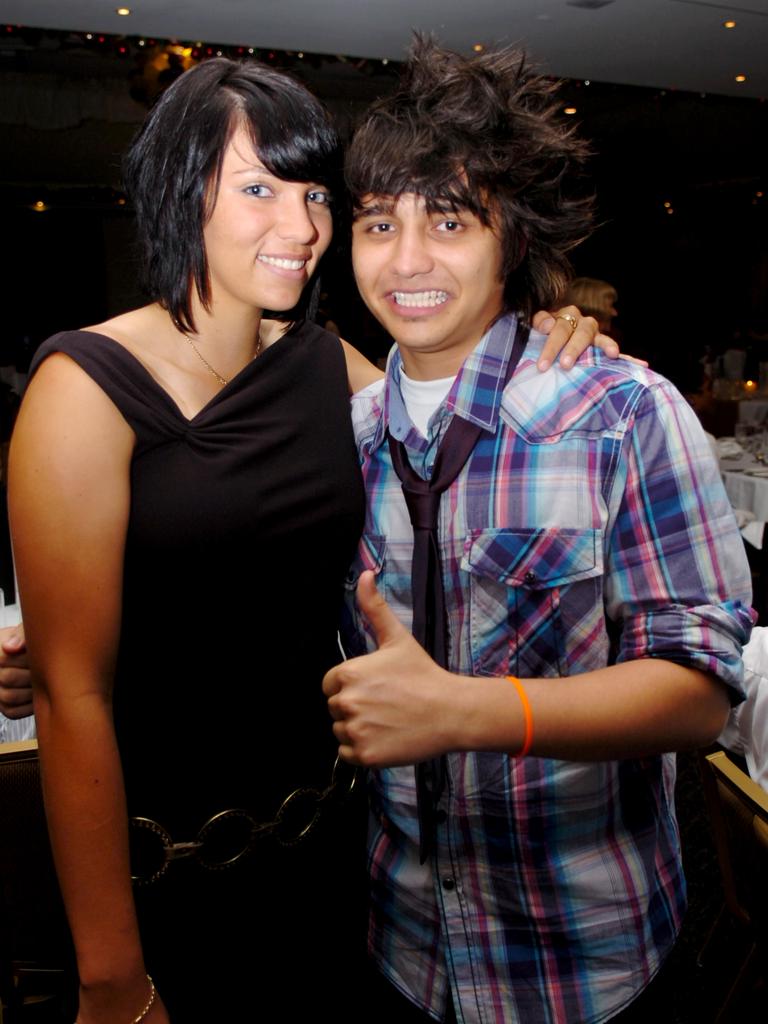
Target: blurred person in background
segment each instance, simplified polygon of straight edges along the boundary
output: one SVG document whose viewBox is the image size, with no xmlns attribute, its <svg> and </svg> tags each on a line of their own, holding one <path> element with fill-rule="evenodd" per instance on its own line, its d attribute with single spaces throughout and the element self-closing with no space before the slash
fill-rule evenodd
<svg viewBox="0 0 768 1024">
<path fill-rule="evenodd" d="M 612 285 L 605 281 L 588 277 L 577 277 L 571 280 L 564 297 L 564 303 L 576 305 L 586 315 L 593 317 L 597 321 L 600 332 L 610 333 L 613 319 L 618 315 L 615 306 L 618 299 L 618 293 Z"/>
</svg>

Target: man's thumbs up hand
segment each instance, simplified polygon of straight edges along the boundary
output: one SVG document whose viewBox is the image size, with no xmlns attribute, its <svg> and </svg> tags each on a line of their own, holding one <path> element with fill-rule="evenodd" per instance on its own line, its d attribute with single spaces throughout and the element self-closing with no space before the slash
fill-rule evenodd
<svg viewBox="0 0 768 1024">
<path fill-rule="evenodd" d="M 435 663 L 399 621 L 377 590 L 372 572 L 361 574 L 357 593 L 358 607 L 373 629 L 379 648 L 375 653 L 352 659 L 337 666 L 326 674 L 323 684 L 341 756 L 352 763 L 378 767 L 417 763 L 452 749 L 451 714 L 452 697 L 458 696 L 460 681 Z"/>
<path fill-rule="evenodd" d="M 399 641 L 413 639 L 405 628 L 396 617 L 384 599 L 379 593 L 376 586 L 374 572 L 366 571 L 361 574 L 358 584 L 357 593 L 357 601 L 358 607 L 372 628 L 374 632 L 379 649 L 395 644 Z"/>
</svg>

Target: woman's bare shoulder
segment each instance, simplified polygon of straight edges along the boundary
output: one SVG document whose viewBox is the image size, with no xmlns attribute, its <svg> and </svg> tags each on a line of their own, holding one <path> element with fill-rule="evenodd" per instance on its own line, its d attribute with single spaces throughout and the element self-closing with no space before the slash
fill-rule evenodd
<svg viewBox="0 0 768 1024">
<path fill-rule="evenodd" d="M 354 394 L 383 377 L 383 372 L 358 351 L 355 347 L 343 339 L 340 339 L 345 354 L 350 394 Z"/>
<path fill-rule="evenodd" d="M 158 314 L 157 307 L 151 305 L 132 310 L 110 318 L 100 323 L 83 327 L 82 331 L 101 335 L 110 338 L 136 354 L 148 348 L 148 341 L 162 329 L 167 329 L 167 314 Z"/>
<path fill-rule="evenodd" d="M 32 453 L 37 449 L 54 454 L 61 462 L 80 461 L 88 451 L 93 455 L 100 447 L 119 448 L 129 454 L 135 440 L 133 432 L 106 393 L 76 360 L 64 352 L 53 351 L 41 362 L 29 383 L 20 409 L 14 434 L 14 447 Z"/>
</svg>

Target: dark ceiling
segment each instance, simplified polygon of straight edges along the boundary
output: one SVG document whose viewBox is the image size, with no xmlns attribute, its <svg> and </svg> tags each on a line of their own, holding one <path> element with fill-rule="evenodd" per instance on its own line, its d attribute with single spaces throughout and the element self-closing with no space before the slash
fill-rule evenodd
<svg viewBox="0 0 768 1024">
<path fill-rule="evenodd" d="M 291 0 L 125 0 L 131 15 L 120 17 L 114 0 L 1 0 L 0 19 L 15 24 L 84 31 L 128 34 L 377 58 L 402 59 L 413 28 L 435 33 L 445 45 L 468 52 L 474 44 L 521 43 L 556 76 L 740 96 L 768 96 L 768 3 L 764 0 L 510 0 L 475 0 L 471 3 L 446 0 L 325 0 L 321 3 Z M 736 21 L 733 29 L 723 29 L 724 21 Z M 736 83 L 736 75 L 746 76 L 744 83 Z"/>
</svg>

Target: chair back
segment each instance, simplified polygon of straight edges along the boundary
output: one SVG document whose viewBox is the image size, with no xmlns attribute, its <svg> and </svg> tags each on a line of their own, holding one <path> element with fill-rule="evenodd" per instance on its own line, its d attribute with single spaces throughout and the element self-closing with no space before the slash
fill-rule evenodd
<svg viewBox="0 0 768 1024">
<path fill-rule="evenodd" d="M 8 1011 L 8 1021 L 16 1019 L 11 1008 L 22 994 L 19 990 L 20 977 L 43 968 L 59 971 L 70 964 L 72 956 L 71 943 L 50 849 L 40 783 L 37 742 L 32 740 L 0 745 L 0 993 Z"/>
<path fill-rule="evenodd" d="M 726 904 L 731 914 L 751 931 L 755 939 L 762 944 L 768 941 L 768 794 L 732 761 L 724 751 L 718 751 L 703 758 L 704 785 L 723 882 Z"/>
</svg>

